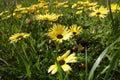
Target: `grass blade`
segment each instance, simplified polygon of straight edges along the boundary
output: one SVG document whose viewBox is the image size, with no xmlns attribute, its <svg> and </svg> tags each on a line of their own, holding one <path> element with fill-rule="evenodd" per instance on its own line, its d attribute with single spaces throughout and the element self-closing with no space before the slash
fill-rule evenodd
<svg viewBox="0 0 120 80">
<path fill-rule="evenodd" d="M 109 76 L 109 75 L 111 71 L 114 67 L 116 63 L 118 58 L 119 58 L 119 53 L 115 53 L 117 54 L 114 54 L 113 58 L 110 64 L 110 66 L 107 72 L 106 73 L 104 80 L 108 80 Z"/>
<path fill-rule="evenodd" d="M 107 52 L 109 48 L 113 46 L 119 39 L 119 38 L 115 41 L 104 50 L 97 59 L 92 68 L 89 75 L 88 80 L 91 80 L 93 77 L 95 71 L 97 67 L 100 63 L 104 56 Z"/>
</svg>

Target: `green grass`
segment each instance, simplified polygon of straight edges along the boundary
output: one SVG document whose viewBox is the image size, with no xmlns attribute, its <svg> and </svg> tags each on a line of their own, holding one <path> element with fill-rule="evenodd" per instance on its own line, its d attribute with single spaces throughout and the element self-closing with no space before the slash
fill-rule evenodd
<svg viewBox="0 0 120 80">
<path fill-rule="evenodd" d="M 14 80 L 18 79 L 19 80 L 119 80 L 120 78 L 120 53 L 119 55 L 120 49 L 120 32 L 119 34 L 120 28 L 120 10 L 114 13 L 112 12 L 112 8 L 109 6 L 111 5 L 113 1 L 107 0 L 104 3 L 100 0 L 98 2 L 98 7 L 103 6 L 109 10 L 109 13 L 105 14 L 105 18 L 99 18 L 101 17 L 97 16 L 90 17 L 89 14 L 94 11 L 92 10 L 86 10 L 91 6 L 87 6 L 91 3 L 88 4 L 76 6 L 75 8 L 71 8 L 73 4 L 77 2 L 79 0 L 68 0 L 69 1 L 63 5 L 59 7 L 55 7 L 54 1 L 59 1 L 59 0 L 46 0 L 47 3 L 43 7 L 39 8 L 33 7 L 33 6 L 38 4 L 37 0 L 31 1 L 33 0 L 5 0 L 7 1 L 1 0 L 0 3 L 0 80 Z M 60 24 L 66 26 L 67 26 L 69 29 L 71 25 L 76 24 L 82 27 L 82 32 L 68 40 L 64 40 L 63 42 L 59 44 L 59 43 L 52 39 L 46 34 L 48 31 L 54 24 Z M 71 63 L 69 64 L 73 70 L 68 73 L 69 72 L 64 72 L 59 61 L 56 60 L 57 57 L 63 55 L 67 50 L 71 51 L 70 55 L 74 52 L 77 58 L 77 63 Z M 51 21 L 47 18 L 46 20 L 35 20 L 35 15 L 42 14 L 42 15 L 46 14 L 47 9 L 49 14 L 53 13 L 58 14 L 63 14 L 55 21 Z M 14 34 L 18 33 L 22 33 L 23 32 L 30 33 L 29 37 L 24 38 L 20 36 L 21 40 L 18 40 L 17 43 L 10 43 L 10 39 L 9 38 Z M 55 64 L 55 61 L 58 66 L 58 71 L 57 73 L 53 75 L 49 73 L 48 72 L 49 67 L 53 64 Z M 16 7 L 18 4 L 22 4 L 22 8 L 27 8 L 25 13 L 21 11 L 15 11 Z M 77 7 L 81 8 L 82 12 L 83 13 L 77 14 L 76 15 L 76 11 L 78 11 Z M 67 7 L 62 7 L 67 4 L 69 6 Z M 21 18 L 18 18 L 19 14 L 21 14 Z M 63 1 L 68 1 L 66 0 L 60 0 L 61 3 Z M 119 5 L 119 1 L 116 0 L 117 4 Z M 93 0 L 94 3 L 98 0 Z M 82 0 L 83 2 L 86 0 Z"/>
</svg>

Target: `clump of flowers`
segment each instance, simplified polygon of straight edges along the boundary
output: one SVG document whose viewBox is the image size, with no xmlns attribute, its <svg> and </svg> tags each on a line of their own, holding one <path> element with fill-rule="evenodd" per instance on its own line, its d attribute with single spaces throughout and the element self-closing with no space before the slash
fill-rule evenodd
<svg viewBox="0 0 120 80">
<path fill-rule="evenodd" d="M 102 5 L 100 8 L 94 9 L 94 11 L 88 15 L 91 17 L 95 17 L 93 16 L 101 18 L 105 18 L 108 13 L 109 12 L 107 8 L 104 8 Z"/>
<path fill-rule="evenodd" d="M 33 14 L 39 13 L 39 9 L 43 8 L 46 4 L 47 6 L 47 2 L 40 2 L 40 3 L 32 5 L 28 7 L 22 7 L 22 5 L 21 4 L 17 5 L 14 11 L 14 12 L 25 13 L 26 14 L 27 13 L 31 14 L 29 13 L 35 13 Z"/>
<path fill-rule="evenodd" d="M 19 19 L 22 18 L 23 14 L 36 14 L 40 13 L 40 9 L 42 9 L 43 14 L 44 13 L 48 12 L 48 8 L 47 5 L 48 7 L 48 2 L 44 1 L 42 1 L 37 4 L 32 5 L 27 7 L 23 7 L 22 4 L 18 4 L 14 10 L 13 9 L 13 13 L 12 13 L 9 11 L 4 11 L 0 13 L 1 20 L 4 20 L 9 18 L 13 16 Z M 43 12 L 43 10 L 44 10 L 44 11 Z"/>
<path fill-rule="evenodd" d="M 63 25 L 58 24 L 54 24 L 52 28 L 49 29 L 47 35 L 54 40 L 60 43 L 62 43 L 63 40 L 68 40 L 71 36 L 72 38 L 72 34 L 68 28 L 69 27 L 67 27 Z"/>
<path fill-rule="evenodd" d="M 0 13 L 0 17 L 7 13 L 8 13 L 8 11 L 4 11 Z"/>
<path fill-rule="evenodd" d="M 97 2 L 93 2 L 85 1 L 78 1 L 74 3 L 71 5 L 71 7 L 74 11 L 75 10 L 76 13 L 74 14 L 80 14 L 84 11 L 90 11 L 94 9 L 98 6 Z"/>
<path fill-rule="evenodd" d="M 24 38 L 26 38 L 30 36 L 30 34 L 28 33 L 17 33 L 13 35 L 8 39 L 11 41 L 10 43 L 16 42 L 15 43 Z"/>
<path fill-rule="evenodd" d="M 52 14 L 39 15 L 37 15 L 33 18 L 36 20 L 44 20 L 53 21 L 53 22 L 58 20 L 59 17 L 63 15 L 57 14 L 52 13 Z"/>
<path fill-rule="evenodd" d="M 60 67 L 63 69 L 63 71 L 68 72 L 71 71 L 73 69 L 70 67 L 70 65 L 68 65 L 68 63 L 76 63 L 77 62 L 77 57 L 75 56 L 75 53 L 70 54 L 70 50 L 68 50 L 66 53 L 61 56 L 59 56 L 57 57 L 57 60 L 60 65 Z M 52 65 L 49 67 L 49 69 L 48 69 L 48 73 L 50 73 L 51 72 L 51 74 L 55 74 L 58 71 L 58 66 L 57 63 L 55 62 L 55 64 Z M 70 55 L 69 54 L 70 54 Z"/>
<path fill-rule="evenodd" d="M 53 2 L 54 7 L 58 8 L 63 7 L 65 7 L 65 5 L 67 5 L 67 4 L 68 2 L 69 1 L 60 2 L 57 1 Z M 66 6 L 67 7 L 69 6 Z"/>
</svg>

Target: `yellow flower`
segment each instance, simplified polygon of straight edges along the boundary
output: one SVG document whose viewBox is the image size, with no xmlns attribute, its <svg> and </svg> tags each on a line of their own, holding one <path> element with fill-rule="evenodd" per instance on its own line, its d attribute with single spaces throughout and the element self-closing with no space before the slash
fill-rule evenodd
<svg viewBox="0 0 120 80">
<path fill-rule="evenodd" d="M 10 14 L 1 18 L 1 20 L 4 20 L 16 15 L 16 13 L 11 13 L 13 14 Z"/>
<path fill-rule="evenodd" d="M 16 16 L 15 17 L 19 19 L 22 17 L 22 14 L 16 14 Z"/>
<path fill-rule="evenodd" d="M 24 7 L 20 9 L 21 13 L 26 13 L 24 14 L 28 13 L 28 8 L 26 7 Z"/>
<path fill-rule="evenodd" d="M 66 4 L 62 7 L 66 8 L 69 7 L 68 4 Z"/>
<path fill-rule="evenodd" d="M 47 9 L 48 11 L 48 5 L 46 5 L 42 7 L 44 8 L 42 9 Z"/>
<path fill-rule="evenodd" d="M 75 12 L 77 13 L 75 14 L 80 14 L 84 11 L 81 10 L 79 10 Z"/>
<path fill-rule="evenodd" d="M 111 3 L 111 8 L 112 12 L 115 12 L 120 11 L 120 7 L 117 3 L 113 3 L 112 5 Z"/>
<path fill-rule="evenodd" d="M 77 26 L 76 23 L 74 26 L 73 24 L 70 28 L 70 33 L 71 31 L 73 36 L 74 36 L 79 34 L 82 30 L 81 26 Z"/>
<path fill-rule="evenodd" d="M 87 10 L 91 10 L 89 11 L 94 10 L 99 6 L 97 2 L 91 2 L 93 3 L 89 3 L 87 7 L 88 7 Z"/>
<path fill-rule="evenodd" d="M 19 4 L 15 7 L 18 9 L 22 7 L 22 4 Z"/>
<path fill-rule="evenodd" d="M 7 13 L 8 13 L 8 11 L 4 11 L 0 13 L 0 17 Z"/>
<path fill-rule="evenodd" d="M 17 33 L 13 35 L 9 38 L 11 41 L 10 43 L 16 42 L 20 40 L 29 36 L 31 35 L 28 33 Z"/>
<path fill-rule="evenodd" d="M 99 9 L 95 9 L 94 12 L 90 13 L 89 17 L 90 16 L 91 17 L 95 16 L 101 18 L 102 18 L 106 17 L 106 13 L 107 15 L 109 11 L 108 11 L 106 7 L 105 9 L 102 5 Z"/>
<path fill-rule="evenodd" d="M 72 34 L 68 29 L 68 28 L 64 26 L 59 24 L 55 24 L 54 26 L 53 24 L 53 27 L 49 29 L 49 30 L 47 34 L 48 36 L 52 38 L 52 39 L 58 41 L 56 42 L 62 43 L 63 40 L 68 40 L 71 36 L 72 38 Z"/>
<path fill-rule="evenodd" d="M 96 2 L 91 2 L 87 5 L 90 7 L 99 6 L 97 4 L 99 3 Z"/>
<path fill-rule="evenodd" d="M 61 15 L 57 14 L 59 15 L 53 13 L 51 14 L 41 15 L 37 15 L 34 17 L 36 21 L 37 20 L 44 20 L 53 21 L 57 21 L 60 16 L 63 16 Z"/>
<path fill-rule="evenodd" d="M 21 13 L 25 13 L 23 12 L 27 13 L 26 9 L 27 11 L 27 7 L 22 7 L 21 3 L 19 6 L 18 4 L 14 10 L 16 12 L 21 11 Z"/>
<path fill-rule="evenodd" d="M 54 2 L 56 8 L 59 8 L 63 6 L 67 3 L 69 2 L 67 1 L 61 2 L 55 1 L 57 2 Z"/>
<path fill-rule="evenodd" d="M 77 5 L 78 4 L 74 3 L 71 8 L 72 8 L 72 9 L 76 7 Z"/>
<path fill-rule="evenodd" d="M 52 15 L 48 15 L 47 17 L 49 21 L 57 21 L 60 16 L 62 16 L 62 15 L 50 14 Z"/>
<path fill-rule="evenodd" d="M 63 71 L 68 72 L 72 70 L 72 68 L 68 65 L 68 63 L 74 63 L 77 62 L 77 57 L 75 56 L 75 53 L 70 54 L 70 50 L 67 51 L 66 53 L 61 56 L 57 57 L 57 60 L 63 70 Z M 49 67 L 49 69 L 48 69 L 48 73 L 50 73 L 51 72 L 51 74 L 55 74 L 58 71 L 58 66 L 57 63 L 54 64 Z M 70 54 L 70 55 L 69 54 Z"/>
</svg>

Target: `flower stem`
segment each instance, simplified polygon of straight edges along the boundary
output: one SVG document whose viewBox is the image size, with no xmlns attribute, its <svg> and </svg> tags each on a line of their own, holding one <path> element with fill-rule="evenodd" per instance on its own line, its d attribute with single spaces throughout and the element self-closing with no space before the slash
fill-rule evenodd
<svg viewBox="0 0 120 80">
<path fill-rule="evenodd" d="M 85 66 L 86 64 L 85 71 L 86 73 L 85 80 L 87 80 L 88 73 L 87 75 L 88 71 L 87 60 L 87 48 L 85 46 Z"/>
</svg>

